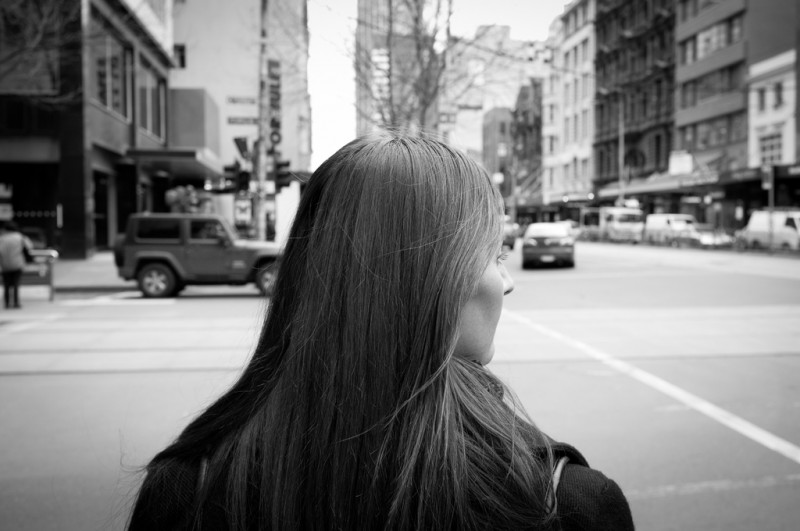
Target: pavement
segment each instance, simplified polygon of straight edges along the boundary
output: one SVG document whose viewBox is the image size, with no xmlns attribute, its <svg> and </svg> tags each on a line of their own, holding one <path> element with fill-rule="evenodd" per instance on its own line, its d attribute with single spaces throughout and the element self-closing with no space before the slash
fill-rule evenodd
<svg viewBox="0 0 800 531">
<path fill-rule="evenodd" d="M 131 290 L 137 290 L 136 281 L 126 281 L 119 277 L 114 262 L 113 251 L 104 251 L 96 253 L 88 259 L 57 259 L 53 266 L 53 282 L 56 293 L 93 291 L 98 292 L 115 292 Z"/>
</svg>

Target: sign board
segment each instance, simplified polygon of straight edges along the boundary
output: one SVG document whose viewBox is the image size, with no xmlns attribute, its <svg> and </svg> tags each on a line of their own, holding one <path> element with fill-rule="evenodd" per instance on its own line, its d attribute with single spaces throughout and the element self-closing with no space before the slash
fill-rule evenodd
<svg viewBox="0 0 800 531">
<path fill-rule="evenodd" d="M 245 117 L 229 116 L 227 119 L 227 123 L 233 125 L 258 125 L 258 117 Z"/>
<path fill-rule="evenodd" d="M 268 72 L 270 121 L 269 126 L 269 148 L 268 153 L 273 154 L 278 154 L 282 140 L 281 122 L 282 118 L 281 105 L 281 86 L 282 82 L 281 75 L 281 65 L 279 61 L 275 60 L 268 60 Z"/>
<path fill-rule="evenodd" d="M 227 97 L 227 102 L 231 104 L 249 104 L 254 105 L 257 103 L 257 99 L 254 97 L 232 96 Z"/>
<path fill-rule="evenodd" d="M 669 158 L 668 173 L 671 175 L 685 175 L 693 173 L 694 169 L 694 159 L 692 154 L 686 151 L 671 151 Z"/>
<path fill-rule="evenodd" d="M 761 166 L 762 190 L 770 190 L 772 187 L 772 182 L 773 174 L 771 165 L 766 164 Z"/>
<path fill-rule="evenodd" d="M 234 206 L 234 222 L 237 224 L 242 224 L 249 223 L 252 219 L 252 201 L 249 199 L 236 199 Z"/>
</svg>

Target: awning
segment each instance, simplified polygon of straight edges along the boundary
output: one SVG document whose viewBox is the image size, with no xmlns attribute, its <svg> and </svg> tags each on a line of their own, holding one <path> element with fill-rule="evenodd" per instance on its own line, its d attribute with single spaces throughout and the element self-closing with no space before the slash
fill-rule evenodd
<svg viewBox="0 0 800 531">
<path fill-rule="evenodd" d="M 195 178 L 199 180 L 218 179 L 223 176 L 223 164 L 213 152 L 207 148 L 166 148 L 162 149 L 129 149 L 126 156 L 142 165 L 144 169 L 150 172 L 164 172 L 171 177 L 190 178 Z"/>
<path fill-rule="evenodd" d="M 655 174 L 643 179 L 634 179 L 625 185 L 623 191 L 627 195 L 662 192 L 678 192 L 690 188 L 715 184 L 719 183 L 719 176 L 717 172 L 697 172 L 683 175 Z M 598 190 L 598 194 L 601 199 L 620 196 L 620 188 L 619 183 L 612 183 Z"/>
</svg>

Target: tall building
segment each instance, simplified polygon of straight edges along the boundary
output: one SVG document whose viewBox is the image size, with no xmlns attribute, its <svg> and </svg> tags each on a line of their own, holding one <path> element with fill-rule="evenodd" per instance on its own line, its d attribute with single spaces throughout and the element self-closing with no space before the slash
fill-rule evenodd
<svg viewBox="0 0 800 531">
<path fill-rule="evenodd" d="M 440 68 L 440 54 L 435 51 L 434 36 L 429 34 L 430 24 L 439 25 L 441 21 L 431 21 L 429 13 L 425 10 L 426 0 L 416 0 L 412 2 L 398 2 L 390 0 L 358 0 L 358 13 L 355 46 L 356 98 L 356 131 L 359 136 L 380 128 L 413 129 L 435 129 L 437 93 L 434 86 L 423 88 L 428 80 L 435 86 Z M 427 57 L 426 61 L 420 63 L 419 56 Z M 442 30 L 440 26 L 434 32 Z"/>
<path fill-rule="evenodd" d="M 548 74 L 546 105 L 548 132 L 546 140 L 547 157 L 545 164 L 545 173 L 547 184 L 544 195 L 544 203 L 562 219 L 578 219 L 579 209 L 593 199 L 593 169 L 592 158 L 594 131 L 594 28 L 595 0 L 575 0 L 565 8 L 559 20 L 551 29 L 550 41 L 552 62 Z"/>
<path fill-rule="evenodd" d="M 178 0 L 174 10 L 174 31 L 176 66 L 170 77 L 171 85 L 176 88 L 204 87 L 219 106 L 220 156 L 224 164 L 246 163 L 233 139 L 243 139 L 250 148 L 258 135 L 259 75 L 261 15 L 261 0 L 234 0 L 223 2 L 212 0 Z M 308 171 L 311 154 L 311 116 L 307 69 L 309 45 L 306 0 L 269 0 L 268 5 L 267 48 L 270 61 L 267 76 L 270 94 L 271 116 L 275 121 L 269 132 L 271 137 L 269 145 L 280 153 L 280 158 L 290 161 L 292 170 Z"/>
<path fill-rule="evenodd" d="M 563 19 L 559 16 L 552 21 L 549 27 L 548 37 L 545 43 L 549 60 L 546 67 L 543 85 L 542 106 L 542 168 L 542 203 L 537 218 L 543 221 L 555 219 L 558 209 L 557 205 L 553 205 L 554 191 L 561 187 L 563 168 L 560 155 L 564 138 L 563 123 L 565 96 L 561 89 L 561 83 L 562 75 L 565 69 L 564 56 L 561 52 L 564 35 Z"/>
<path fill-rule="evenodd" d="M 89 257 L 96 249 L 110 246 L 132 212 L 157 208 L 163 199 L 168 180 L 174 172 L 190 171 L 214 177 L 222 169 L 194 149 L 182 154 L 169 151 L 167 127 L 168 113 L 168 72 L 172 64 L 171 0 L 49 0 L 55 11 L 37 10 L 35 2 L 19 2 L 22 25 L 36 25 L 47 38 L 39 42 L 26 41 L 24 37 L 37 32 L 4 33 L 0 50 L 22 50 L 20 63 L 7 60 L 14 54 L 3 55 L 3 70 L 11 70 L 0 78 L 0 218 L 14 218 L 18 224 L 44 230 L 49 245 L 59 249 L 63 257 Z M 158 153 L 162 160 L 175 162 L 175 168 L 157 169 L 139 157 L 140 153 Z"/>
<path fill-rule="evenodd" d="M 667 171 L 673 131 L 674 41 L 675 26 L 674 4 L 673 0 L 597 0 L 595 22 L 597 46 L 595 61 L 596 83 L 594 156 L 596 193 L 600 201 L 609 202 L 620 199 L 626 194 L 628 184 L 636 179 Z"/>
<path fill-rule="evenodd" d="M 529 83 L 530 77 L 541 77 L 544 70 L 543 43 L 511 39 L 509 26 L 479 26 L 473 38 L 453 38 L 447 52 L 444 89 L 438 103 L 439 114 L 438 132 L 443 139 L 455 147 L 462 150 L 479 162 L 483 162 L 483 116 L 491 108 L 513 108 L 520 88 Z"/>
<path fill-rule="evenodd" d="M 515 106 L 512 112 L 511 151 L 511 161 L 507 174 L 511 184 L 512 195 L 506 197 L 506 209 L 513 220 L 523 224 L 535 221 L 543 204 L 542 187 L 542 126 L 543 122 L 542 111 L 543 82 L 541 78 L 531 78 L 529 84 L 521 86 Z"/>
<path fill-rule="evenodd" d="M 174 11 L 174 26 L 176 66 L 170 77 L 172 87 L 184 89 L 204 87 L 219 106 L 218 120 L 220 156 L 225 165 L 250 169 L 252 151 L 259 132 L 261 4 L 261 0 L 234 0 L 223 2 L 212 0 L 177 1 Z M 267 47 L 268 63 L 266 79 L 270 120 L 268 131 L 267 149 L 274 155 L 274 160 L 287 161 L 290 172 L 301 173 L 309 171 L 311 154 L 311 113 L 307 71 L 309 42 L 306 0 L 269 0 L 267 15 Z M 268 197 L 266 201 L 267 233 L 271 240 L 273 233 L 279 242 L 285 238 L 299 202 L 299 183 L 289 189 Z M 252 214 L 241 219 L 238 213 L 251 197 L 239 197 L 235 210 L 233 199 L 217 206 L 244 231 L 254 231 L 257 225 L 255 208 L 243 209 Z"/>
<path fill-rule="evenodd" d="M 678 19 L 676 27 L 676 43 L 679 64 L 676 70 L 675 124 L 677 148 L 691 154 L 693 172 L 701 186 L 690 187 L 685 179 L 678 190 L 673 189 L 673 211 L 676 206 L 693 213 L 702 220 L 727 228 L 738 228 L 745 224 L 748 212 L 767 204 L 767 194 L 761 187 L 761 165 L 795 162 L 790 146 L 784 156 L 782 142 L 793 143 L 795 138 L 787 132 L 794 127 L 787 119 L 797 108 L 789 108 L 785 89 L 795 67 L 791 51 L 795 46 L 797 3 L 778 0 L 725 0 L 714 2 L 682 0 L 678 4 Z M 797 183 L 791 180 L 780 184 L 779 197 L 787 202 L 796 195 Z"/>
</svg>

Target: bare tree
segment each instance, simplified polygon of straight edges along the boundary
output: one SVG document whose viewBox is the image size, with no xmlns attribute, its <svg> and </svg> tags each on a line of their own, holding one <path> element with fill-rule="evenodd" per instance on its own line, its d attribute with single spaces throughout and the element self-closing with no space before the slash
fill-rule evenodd
<svg viewBox="0 0 800 531">
<path fill-rule="evenodd" d="M 484 68 L 490 69 L 503 63 L 531 60 L 517 50 L 505 50 L 488 46 L 482 42 L 490 26 L 483 27 L 472 39 L 451 35 L 451 21 L 453 13 L 453 0 L 385 0 L 371 4 L 373 9 L 383 6 L 386 10 L 368 20 L 359 17 L 355 59 L 356 82 L 360 103 L 357 107 L 359 119 L 381 127 L 402 130 L 414 129 L 427 130 L 435 129 L 438 123 L 439 105 L 444 97 L 451 103 L 458 102 L 473 92 L 492 90 L 481 84 L 482 72 L 475 72 L 466 67 L 467 58 L 477 55 L 484 57 Z"/>
<path fill-rule="evenodd" d="M 78 61 L 80 48 L 84 39 L 81 23 L 81 2 L 60 0 L 1 0 L 0 5 L 0 93 L 21 95 L 35 104 L 56 105 L 72 102 L 79 94 L 79 90 L 64 90 L 62 83 L 62 69 L 72 61 Z"/>
</svg>

